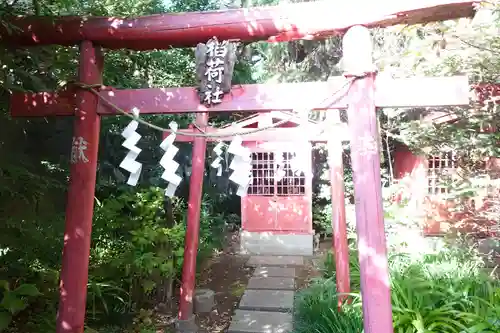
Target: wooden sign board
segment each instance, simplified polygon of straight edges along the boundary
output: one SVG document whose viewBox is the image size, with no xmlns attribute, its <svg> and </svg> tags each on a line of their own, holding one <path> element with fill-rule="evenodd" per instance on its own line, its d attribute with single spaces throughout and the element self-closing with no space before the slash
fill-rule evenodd
<svg viewBox="0 0 500 333">
<path fill-rule="evenodd" d="M 198 91 L 200 103 L 208 107 L 221 103 L 225 94 L 230 92 L 232 83 L 231 84 L 235 60 L 235 45 L 226 41 L 219 42 L 217 38 L 213 37 L 205 44 L 199 43 L 195 51 L 196 63 L 196 74 L 198 82 Z"/>
</svg>

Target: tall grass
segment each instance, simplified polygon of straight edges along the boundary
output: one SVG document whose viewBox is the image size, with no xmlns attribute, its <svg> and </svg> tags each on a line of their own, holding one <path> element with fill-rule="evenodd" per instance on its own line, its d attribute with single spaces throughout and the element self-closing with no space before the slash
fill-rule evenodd
<svg viewBox="0 0 500 333">
<path fill-rule="evenodd" d="M 295 332 L 306 333 L 332 333 L 336 332 L 349 333 L 359 333 L 363 330 L 362 312 L 360 308 L 361 304 L 358 297 L 354 295 L 354 300 L 351 305 L 343 305 L 340 313 L 337 308 L 338 304 L 337 295 L 335 288 L 335 279 L 330 278 L 314 284 L 309 288 L 300 293 L 296 301 L 295 308 L 299 310 L 295 312 L 294 321 L 294 326 Z"/>
<path fill-rule="evenodd" d="M 445 249 L 438 253 L 413 256 L 400 254 L 390 256 L 389 263 L 391 281 L 394 329 L 395 333 L 500 333 L 500 283 L 483 272 L 481 261 L 469 251 L 454 249 Z M 335 285 L 334 258 L 330 254 L 325 261 L 324 278 L 299 294 L 296 303 L 294 333 L 318 332 L 339 333 L 362 333 L 362 314 L 359 293 L 352 303 L 343 305 L 341 313 L 337 311 L 337 301 Z M 351 251 L 352 288 L 355 293 L 359 288 L 359 268 L 356 251 Z"/>
</svg>

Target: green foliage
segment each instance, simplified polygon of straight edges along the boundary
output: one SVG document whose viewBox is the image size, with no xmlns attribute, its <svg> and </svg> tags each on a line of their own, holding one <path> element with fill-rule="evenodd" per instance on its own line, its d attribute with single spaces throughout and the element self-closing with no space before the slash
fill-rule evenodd
<svg viewBox="0 0 500 333">
<path fill-rule="evenodd" d="M 395 257 L 391 264 L 391 280 L 394 320 L 399 332 L 404 332 L 413 327 L 417 332 L 424 331 L 457 332 L 476 332 L 476 328 L 483 327 L 479 332 L 496 332 L 500 327 L 496 321 L 499 308 L 500 294 L 500 282 L 482 272 L 482 262 L 470 252 L 462 251 L 454 248 L 434 254 L 428 254 L 414 259 L 402 256 Z"/>
<path fill-rule="evenodd" d="M 15 314 L 11 325 L 14 332 L 54 332 L 57 307 L 59 274 L 64 234 L 65 193 L 69 168 L 68 161 L 72 132 L 72 119 L 11 119 L 8 114 L 8 97 L 11 90 L 38 91 L 56 90 L 64 86 L 68 81 L 76 79 L 79 53 L 78 48 L 53 46 L 24 49 L 8 49 L 4 46 L 4 52 L 0 52 L 0 116 L 4 125 L 0 134 L 0 205 L 2 229 L 0 236 L 0 278 L 16 284 L 28 283 L 36 285 L 43 295 L 35 299 L 31 306 Z M 123 139 L 119 134 L 128 121 L 122 117 L 110 117 L 102 119 L 96 192 L 96 205 L 93 226 L 88 288 L 88 332 L 97 327 L 106 332 L 117 331 L 113 327 L 131 324 L 139 308 L 148 310 L 157 302 L 170 301 L 171 293 L 161 294 L 159 290 L 176 288 L 183 257 L 186 211 L 185 199 L 188 192 L 191 145 L 183 145 L 177 157 L 185 177 L 178 191 L 181 200 L 173 202 L 173 222 L 165 214 L 163 195 L 157 186 L 164 186 L 157 163 L 162 153 L 158 147 L 162 133 L 145 128 L 140 128 L 142 153 L 139 157 L 144 166 L 138 191 L 123 187 L 126 177 L 118 167 L 125 154 L 120 147 Z M 104 84 L 120 88 L 173 87 L 194 85 L 194 54 L 191 48 L 135 52 L 124 50 L 105 50 Z M 134 16 L 155 14 L 168 11 L 204 10 L 220 8 L 221 2 L 213 0 L 165 1 L 156 0 L 98 1 L 83 2 L 71 0 L 45 1 L 5 1 L 0 6 L 0 23 L 5 25 L 3 18 L 7 16 L 32 14 L 49 16 L 68 15 Z M 221 245 L 226 220 L 220 214 L 239 213 L 239 208 L 227 191 L 222 190 L 205 198 L 201 221 L 199 263 Z M 190 123 L 193 115 L 146 117 L 147 120 L 164 127 L 173 119 L 184 128 Z M 250 64 L 243 60 L 236 63 L 234 83 L 251 83 Z M 238 216 L 229 218 L 234 225 L 239 223 Z M 225 114 L 222 123 L 235 119 Z M 210 120 L 222 122 L 216 117 Z"/>
<path fill-rule="evenodd" d="M 96 208 L 95 216 L 97 223 L 101 227 L 98 232 L 104 239 L 96 238 L 95 243 L 96 247 L 92 254 L 93 262 L 100 265 L 110 265 L 114 270 L 118 269 L 126 276 L 132 277 L 136 276 L 151 275 L 155 269 L 161 276 L 174 274 L 174 268 L 171 261 L 165 261 L 165 259 L 174 259 L 167 253 L 169 249 L 182 247 L 184 232 L 184 224 L 178 223 L 170 228 L 166 227 L 166 218 L 163 209 L 165 199 L 164 194 L 160 188 L 152 188 L 134 192 L 127 191 L 117 196 L 111 196 L 102 202 L 100 206 Z M 182 217 L 182 211 L 185 207 L 180 200 L 174 209 L 174 217 L 179 221 Z M 108 237 L 114 235 L 121 235 L 117 242 L 107 243 Z M 150 283 L 146 283 L 144 292 L 150 292 Z M 183 255 L 182 251 L 172 254 L 177 258 Z M 110 252 L 113 256 L 107 256 Z"/>
<path fill-rule="evenodd" d="M 393 312 L 394 329 L 396 333 L 418 333 L 433 332 L 456 333 L 474 332 L 491 333 L 500 331 L 499 313 L 500 309 L 500 281 L 484 273 L 482 261 L 471 251 L 450 247 L 437 252 L 412 256 L 404 254 L 392 255 L 389 259 Z M 362 332 L 359 296 L 359 265 L 353 265 L 357 258 L 357 251 L 351 251 L 351 264 L 352 288 L 356 296 L 351 304 L 344 304 L 340 313 L 336 309 L 337 304 L 334 267 L 331 254 L 325 261 L 325 278 L 304 291 L 297 302 L 295 319 L 298 323 L 296 333 L 319 330 L 317 332 Z"/>
<path fill-rule="evenodd" d="M 146 306 L 168 280 L 177 280 L 181 273 L 184 251 L 184 241 L 186 225 L 186 204 L 180 199 L 172 200 L 172 213 L 173 221 L 169 221 L 164 209 L 166 200 L 162 189 L 152 187 L 135 192 L 126 191 L 115 196 L 113 195 L 104 200 L 96 209 L 95 215 L 96 223 L 94 242 L 91 253 L 91 281 L 89 285 L 89 306 L 95 319 L 108 317 L 112 314 L 119 316 L 126 315 L 136 306 Z M 206 199 L 202 205 L 200 224 L 199 261 L 211 255 L 214 249 L 220 247 L 225 229 L 225 222 L 223 216 L 212 213 L 210 200 Z"/>
<path fill-rule="evenodd" d="M 312 212 L 313 216 L 313 227 L 314 231 L 317 232 L 324 233 L 326 237 L 332 235 L 332 226 L 331 228 L 332 223 L 331 206 L 330 202 L 326 201 L 325 203 L 321 202 L 324 200 L 313 200 Z"/>
<path fill-rule="evenodd" d="M 471 210 L 463 204 L 464 200 L 476 196 L 486 198 L 485 209 L 477 209 L 472 216 L 467 216 L 468 220 L 482 221 L 487 220 L 498 221 L 499 203 L 495 195 L 491 195 L 491 189 L 498 189 L 497 173 L 483 168 L 490 157 L 498 157 L 498 132 L 500 104 L 495 104 L 494 98 L 483 95 L 484 105 L 476 103 L 464 108 L 419 109 L 410 111 L 403 109 L 383 109 L 382 132 L 388 140 L 402 142 L 409 146 L 416 154 L 427 155 L 436 155 L 446 152 L 454 152 L 457 158 L 458 173 L 441 182 L 450 191 L 445 199 L 454 201 L 457 205 L 456 210 Z M 466 19 L 428 24 L 424 26 L 396 27 L 376 30 L 374 34 L 376 38 L 376 58 L 378 67 L 389 76 L 401 77 L 417 75 L 447 76 L 461 74 L 467 74 L 471 83 L 499 83 L 500 55 L 498 51 L 500 22 L 500 3 L 496 2 L 484 1 L 473 20 Z M 437 111 L 456 120 L 452 122 L 437 123 L 430 121 L 420 121 L 425 117 Z"/>
<path fill-rule="evenodd" d="M 363 329 L 362 312 L 359 307 L 361 303 L 356 301 L 349 305 L 343 304 L 341 308 L 341 312 L 338 311 L 338 299 L 335 288 L 335 279 L 328 279 L 320 283 L 316 283 L 309 288 L 299 293 L 295 304 L 296 312 L 294 316 L 294 333 L 306 333 L 310 332 L 321 333 L 361 333 Z"/>
<path fill-rule="evenodd" d="M 357 249 L 351 244 L 349 251 L 349 257 L 350 279 L 350 286 L 352 291 L 356 292 L 360 292 L 361 288 L 360 274 L 360 270 L 358 254 Z M 324 262 L 323 261 L 322 274 L 324 279 L 329 280 L 335 281 L 336 277 L 335 264 L 335 254 L 331 251 L 329 251 L 326 256 Z"/>
<path fill-rule="evenodd" d="M 87 301 L 88 323 L 92 328 L 103 327 L 110 324 L 119 326 L 134 325 L 133 318 L 143 312 L 136 310 L 142 308 L 147 311 L 157 302 L 170 301 L 171 294 L 160 295 L 160 291 L 169 284 L 173 288 L 177 288 L 177 282 L 180 276 L 183 258 L 187 206 L 182 199 L 171 199 L 171 217 L 165 212 L 165 197 L 162 188 L 152 187 L 133 191 L 129 188 L 117 190 L 102 201 L 97 201 L 94 214 L 93 239 L 91 250 Z M 0 313 L 2 323 L 10 321 L 12 316 L 20 316 L 18 321 L 14 318 L 15 331 L 26 331 L 49 332 L 54 330 L 57 293 L 59 257 L 54 259 L 54 251 L 61 249 L 48 244 L 61 238 L 61 234 L 37 238 L 36 246 L 44 249 L 35 253 L 22 249 L 18 241 L 15 248 L 6 249 L 0 259 L 21 258 L 15 265 L 8 261 L 0 273 L 7 278 L 9 274 L 19 274 L 19 281 L 35 283 L 44 294 L 36 294 L 31 288 L 33 284 L 22 284 L 13 291 L 5 290 Z M 202 204 L 200 223 L 199 262 L 211 255 L 215 249 L 220 248 L 227 225 L 226 221 L 238 222 L 234 217 L 226 218 L 215 210 L 215 205 L 207 195 Z M 27 229 L 27 236 L 35 234 L 36 230 Z M 28 320 L 22 320 L 30 311 L 34 311 Z M 32 307 L 26 308 L 32 302 Z"/>
<path fill-rule="evenodd" d="M 133 321 L 133 326 L 134 332 L 143 333 L 155 333 L 157 332 L 156 328 L 154 324 L 153 313 L 153 311 L 151 310 L 140 309 Z"/>
<path fill-rule="evenodd" d="M 91 280 L 88 284 L 87 295 L 88 313 L 92 320 L 95 320 L 102 316 L 111 316 L 115 314 L 126 315 L 132 310 L 132 300 L 129 293 L 128 293 L 123 289 L 112 284 L 95 282 Z"/>
<path fill-rule="evenodd" d="M 2 229 L 0 236 L 0 278 L 18 286 L 34 284 L 43 295 L 20 297 L 29 307 L 13 314 L 9 311 L 0 312 L 3 317 L 14 315 L 12 326 L 20 332 L 53 332 L 63 237 L 65 194 L 68 172 L 68 155 L 72 132 L 72 119 L 11 119 L 7 113 L 9 91 L 15 90 L 41 91 L 57 89 L 77 76 L 78 48 L 56 46 L 25 49 L 5 49 L 0 54 L 0 116 L 4 125 L 0 134 L 0 205 Z M 136 323 L 148 330 L 147 314 L 159 290 L 170 283 L 175 284 L 181 267 L 189 177 L 191 146 L 183 145 L 178 155 L 185 178 L 178 192 L 182 200 L 173 202 L 173 223 L 169 221 L 158 185 L 163 186 L 157 163 L 161 152 L 157 148 L 161 134 L 141 127 L 141 162 L 145 164 L 138 192 L 121 188 L 126 178 L 117 166 L 124 155 L 120 133 L 127 120 L 122 117 L 107 117 L 102 122 L 96 197 L 97 204 L 93 228 L 88 301 L 89 320 L 92 327 L 105 327 L 102 332 L 117 332 L 110 324 Z M 500 68 L 498 18 L 495 14 L 473 25 L 464 20 L 409 27 L 398 27 L 374 30 L 376 65 L 384 72 L 394 76 L 469 74 L 473 81 L 497 82 Z M 478 110 L 447 110 L 462 117 L 455 125 L 430 126 L 413 121 L 406 110 L 383 110 L 380 120 L 385 142 L 383 172 L 391 180 L 391 153 L 394 140 L 405 142 L 418 152 L 429 146 L 435 151 L 452 148 L 466 150 L 461 164 L 467 172 L 453 184 L 456 195 L 482 190 L 476 163 L 497 152 L 498 135 L 477 134 L 478 127 L 498 125 L 498 108 L 491 107 Z M 239 45 L 234 77 L 234 84 L 271 81 L 323 80 L 340 73 L 341 39 L 336 36 L 323 41 L 296 41 L 288 43 L 252 43 Z M 119 88 L 171 87 L 192 85 L 194 81 L 194 57 L 191 48 L 132 52 L 125 50 L 106 50 L 104 83 Z M 0 16 L 33 14 L 49 16 L 62 15 L 86 15 L 127 16 L 155 14 L 167 11 L 204 10 L 236 6 L 236 1 L 198 0 L 143 0 L 111 1 L 40 0 L 36 1 L 7 1 L 0 4 Z M 227 224 L 238 225 L 239 198 L 230 195 L 229 186 L 219 186 L 207 176 L 204 187 L 209 195 L 204 198 L 200 235 L 200 260 L 220 245 L 221 236 Z M 328 200 L 316 200 L 314 209 L 315 229 L 329 231 L 331 219 Z M 173 119 L 184 127 L 191 121 L 191 115 L 146 117 L 146 119 L 164 127 Z M 210 119 L 217 126 L 232 122 L 242 116 L 223 114 Z M 387 215 L 402 224 L 400 207 L 386 206 Z M 352 177 L 349 163 L 345 159 L 347 192 L 352 194 Z M 351 263 L 353 268 L 353 290 L 359 289 L 355 251 Z M 335 308 L 336 300 L 324 298 L 323 318 L 329 318 L 326 309 Z M 492 318 L 498 318 L 498 308 L 480 307 L 485 302 L 477 300 L 479 309 L 490 308 Z M 252 0 L 252 5 L 277 4 L 276 0 Z M 429 279 L 425 270 L 415 276 Z M 498 217 L 498 211 L 488 211 L 489 216 Z M 241 6 L 249 6 L 249 1 L 241 1 Z M 359 317 L 353 308 L 352 318 Z M 331 270 L 325 275 L 335 278 Z M 410 288 L 402 283 L 402 291 Z M 436 295 L 444 291 L 436 287 Z"/>
<path fill-rule="evenodd" d="M 332 216 L 331 193 L 330 171 L 328 165 L 328 150 L 326 144 L 321 144 L 317 143 L 313 146 L 312 157 L 313 161 L 312 196 L 312 204 L 313 226 L 314 231 L 325 236 L 332 236 Z M 350 157 L 348 152 L 344 152 L 342 156 L 344 168 L 344 191 L 346 198 L 345 202 L 348 203 L 353 196 L 353 189 L 352 174 L 350 166 Z"/>
<path fill-rule="evenodd" d="M 2 291 L 3 296 L 0 305 L 0 332 L 4 331 L 10 324 L 14 316 L 27 308 L 32 300 L 41 295 L 38 289 L 33 284 L 23 284 L 12 290 L 10 289 L 9 282 L 0 279 L 0 286 L 3 290 Z"/>
</svg>

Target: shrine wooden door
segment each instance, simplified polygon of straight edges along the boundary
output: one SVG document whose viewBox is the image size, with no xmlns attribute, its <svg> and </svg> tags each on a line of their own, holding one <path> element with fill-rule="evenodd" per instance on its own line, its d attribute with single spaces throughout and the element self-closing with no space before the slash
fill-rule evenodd
<svg viewBox="0 0 500 333">
<path fill-rule="evenodd" d="M 268 231 L 272 232 L 295 233 L 312 233 L 312 203 L 311 180 L 311 150 L 309 145 L 307 151 L 302 150 L 299 154 L 288 147 L 287 151 L 272 151 L 261 148 L 253 148 L 252 159 L 252 180 L 246 196 L 242 198 L 242 228 L 247 231 L 260 232 Z M 297 166 L 297 159 L 301 159 L 299 168 Z"/>
</svg>

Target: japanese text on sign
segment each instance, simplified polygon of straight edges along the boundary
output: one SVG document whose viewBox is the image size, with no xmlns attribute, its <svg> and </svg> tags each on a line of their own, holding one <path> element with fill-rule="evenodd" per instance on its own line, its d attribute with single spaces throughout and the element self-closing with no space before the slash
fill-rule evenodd
<svg viewBox="0 0 500 333">
<path fill-rule="evenodd" d="M 70 160 L 71 164 L 76 164 L 81 162 L 83 163 L 87 163 L 90 161 L 89 160 L 86 155 L 86 151 L 88 148 L 88 143 L 83 137 L 79 136 L 80 137 L 73 137 L 72 140 L 72 144 Z"/>
<path fill-rule="evenodd" d="M 224 77 L 225 59 L 228 51 L 227 46 L 227 41 L 220 42 L 214 37 L 207 42 L 206 47 L 207 47 L 206 52 L 207 56 L 206 61 L 206 70 L 204 74 L 207 79 L 207 89 L 204 93 L 203 98 L 203 103 L 207 105 L 220 104 L 224 95 L 221 87 Z"/>
</svg>

